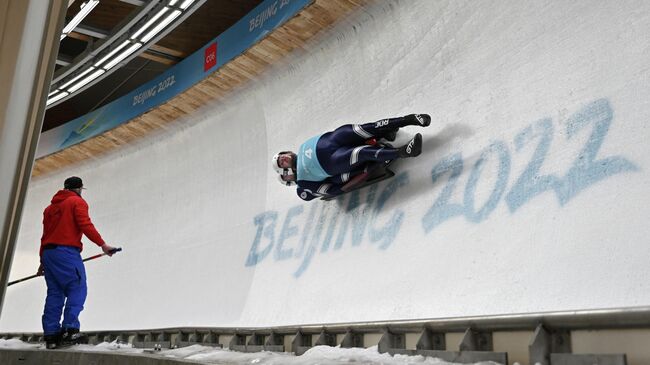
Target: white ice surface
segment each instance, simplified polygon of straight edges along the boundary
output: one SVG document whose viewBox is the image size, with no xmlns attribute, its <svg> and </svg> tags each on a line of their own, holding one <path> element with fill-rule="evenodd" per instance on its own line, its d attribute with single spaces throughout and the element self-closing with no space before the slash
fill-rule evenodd
<svg viewBox="0 0 650 365">
<path fill-rule="evenodd" d="M 80 320 L 84 331 L 198 327 L 263 327 L 444 318 L 650 306 L 650 224 L 650 153 L 650 1 L 384 0 L 374 1 L 314 37 L 307 44 L 221 100 L 212 102 L 169 127 L 121 149 L 30 181 L 9 280 L 34 274 L 38 265 L 43 210 L 66 177 L 81 176 L 88 189 L 84 194 L 94 223 L 106 241 L 124 249 L 123 253 L 87 263 L 88 299 Z M 280 186 L 269 161 L 276 152 L 297 147 L 306 139 L 345 123 L 372 121 L 416 112 L 432 114 L 429 128 L 406 127 L 403 134 L 423 133 L 423 153 L 417 159 L 395 162 L 396 177 L 332 202 L 302 202 L 293 190 Z M 41 277 L 8 288 L 0 319 L 0 332 L 39 332 L 46 289 Z M 84 257 L 101 251 L 85 240 Z"/>
<path fill-rule="evenodd" d="M 454 364 L 433 357 L 380 354 L 376 346 L 365 348 L 346 348 L 323 346 L 314 347 L 301 356 L 296 356 L 290 353 L 259 352 L 255 353 L 245 353 L 197 345 L 187 347 L 156 352 L 157 356 L 189 360 L 207 364 L 256 364 L 279 365 L 330 365 L 354 363 L 362 365 L 367 364 L 399 365 L 414 364 L 427 364 L 443 365 Z M 120 344 L 115 341 L 111 343 L 104 342 L 97 345 L 77 345 L 70 348 L 75 351 L 96 352 L 139 353 L 144 353 L 144 349 L 137 349 L 128 344 Z M 0 349 L 41 349 L 45 351 L 44 345 L 26 343 L 16 339 L 0 340 Z M 479 362 L 474 365 L 492 365 L 497 363 L 491 362 Z"/>
</svg>

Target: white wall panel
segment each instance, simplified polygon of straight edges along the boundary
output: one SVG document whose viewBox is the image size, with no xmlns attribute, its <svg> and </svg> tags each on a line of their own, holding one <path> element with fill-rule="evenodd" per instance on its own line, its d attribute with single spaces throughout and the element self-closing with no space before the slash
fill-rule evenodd
<svg viewBox="0 0 650 365">
<path fill-rule="evenodd" d="M 89 297 L 81 322 L 86 330 L 189 326 L 256 326 L 374 320 L 412 319 L 491 314 L 650 305 L 648 204 L 650 180 L 647 173 L 650 108 L 650 43 L 650 4 L 642 1 L 548 2 L 391 1 L 371 5 L 317 38 L 306 51 L 293 56 L 224 101 L 209 106 L 176 127 L 110 155 L 35 181 L 30 188 L 12 279 L 31 274 L 36 268 L 41 211 L 67 175 L 81 175 L 89 188 L 85 193 L 97 228 L 108 241 L 125 249 L 117 256 L 88 263 Z M 396 163 L 397 177 L 333 202 L 302 202 L 292 190 L 278 185 L 268 159 L 280 149 L 296 148 L 303 140 L 344 123 L 371 121 L 416 112 L 432 114 L 431 128 L 405 127 L 402 138 L 417 131 L 424 134 L 424 153 L 417 159 Z M 38 331 L 45 284 L 36 280 L 8 288 L 0 331 Z M 86 244 L 86 255 L 97 251 L 92 244 Z"/>
</svg>

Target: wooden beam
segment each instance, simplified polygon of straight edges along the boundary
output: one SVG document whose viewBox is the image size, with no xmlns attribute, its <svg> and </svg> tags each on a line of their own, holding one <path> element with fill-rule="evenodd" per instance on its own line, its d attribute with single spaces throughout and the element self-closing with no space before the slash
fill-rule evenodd
<svg viewBox="0 0 650 365">
<path fill-rule="evenodd" d="M 167 54 L 171 56 L 172 56 L 183 59 L 187 57 L 188 55 L 184 52 L 179 51 L 169 48 L 155 44 L 154 44 L 149 47 L 149 49 L 150 49 L 157 52 Z"/>
<path fill-rule="evenodd" d="M 163 64 L 168 65 L 174 65 L 178 62 L 177 61 L 161 56 L 149 53 L 145 51 L 137 56 L 147 59 Z"/>
<path fill-rule="evenodd" d="M 78 33 L 90 36 L 96 38 L 102 39 L 107 37 L 108 33 L 107 31 L 90 26 L 81 24 L 79 24 L 75 29 L 74 31 Z"/>
<path fill-rule="evenodd" d="M 93 39 L 93 37 L 83 34 L 73 31 L 67 34 L 68 37 L 80 40 L 87 42 L 91 42 Z"/>
<path fill-rule="evenodd" d="M 165 103 L 101 135 L 37 160 L 34 165 L 32 176 L 42 176 L 80 162 L 106 153 L 119 147 L 133 142 L 157 130 L 164 129 L 182 116 L 193 112 L 207 103 L 222 98 L 264 72 L 271 65 L 305 44 L 311 37 L 335 23 L 339 19 L 367 4 L 370 0 L 316 0 L 268 37 L 225 65 L 191 88 L 181 93 Z M 161 63 L 171 65 L 186 56 L 172 49 L 155 45 L 139 56 Z"/>
</svg>

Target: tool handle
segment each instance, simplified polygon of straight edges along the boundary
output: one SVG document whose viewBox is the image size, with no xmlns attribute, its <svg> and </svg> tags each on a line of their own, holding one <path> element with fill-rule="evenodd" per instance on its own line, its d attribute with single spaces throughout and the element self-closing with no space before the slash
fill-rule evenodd
<svg viewBox="0 0 650 365">
<path fill-rule="evenodd" d="M 7 287 L 15 284 L 35 278 L 43 275 L 35 274 L 30 276 L 13 281 L 8 283 Z M 88 257 L 82 260 L 84 262 L 98 258 L 107 255 L 107 253 L 101 253 L 103 254 L 99 254 L 92 256 Z M 122 251 L 122 248 L 115 248 L 110 251 L 111 255 L 112 254 Z"/>
</svg>

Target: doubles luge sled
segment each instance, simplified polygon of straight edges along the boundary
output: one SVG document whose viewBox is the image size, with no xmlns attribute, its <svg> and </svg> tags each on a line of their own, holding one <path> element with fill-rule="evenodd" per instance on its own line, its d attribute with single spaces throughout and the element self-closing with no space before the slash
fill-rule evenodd
<svg viewBox="0 0 650 365">
<path fill-rule="evenodd" d="M 394 176 L 396 174 L 388 168 L 394 160 L 388 160 L 383 162 L 377 162 L 369 165 L 367 171 L 358 175 L 353 178 L 340 189 L 346 193 L 380 182 Z M 332 200 L 341 195 L 321 197 L 321 200 L 327 201 Z M 383 145 L 386 147 L 393 148 L 390 144 L 386 143 L 376 142 L 374 139 L 370 144 L 378 144 Z"/>
</svg>

